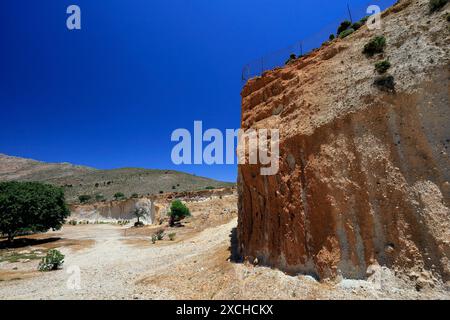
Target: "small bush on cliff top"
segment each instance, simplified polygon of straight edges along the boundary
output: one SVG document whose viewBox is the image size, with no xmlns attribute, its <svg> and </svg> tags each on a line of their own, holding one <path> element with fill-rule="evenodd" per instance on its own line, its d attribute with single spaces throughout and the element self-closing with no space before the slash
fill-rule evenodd
<svg viewBox="0 0 450 320">
<path fill-rule="evenodd" d="M 429 5 L 430 14 L 437 11 L 444 7 L 448 2 L 448 0 L 430 0 Z"/>
<path fill-rule="evenodd" d="M 349 29 L 348 29 L 344 31 L 339 34 L 339 38 L 343 39 L 344 38 L 350 35 L 355 32 L 355 30 L 351 28 Z"/>
<path fill-rule="evenodd" d="M 295 54 L 291 54 L 289 58 L 285 63 L 286 65 L 292 62 L 297 59 L 297 56 Z"/>
<path fill-rule="evenodd" d="M 342 33 L 344 31 L 348 29 L 349 29 L 352 24 L 350 21 L 346 20 L 342 22 L 341 22 L 340 26 L 338 28 L 337 33 L 338 35 Z"/>
<path fill-rule="evenodd" d="M 383 52 L 386 45 L 386 40 L 384 36 L 376 36 L 367 43 L 364 47 L 363 53 L 367 55 L 368 56 L 372 56 L 377 53 L 381 53 Z"/>
<path fill-rule="evenodd" d="M 360 21 L 353 23 L 351 27 L 351 28 L 355 30 L 355 31 L 362 27 L 364 23 Z"/>
<path fill-rule="evenodd" d="M 385 73 L 391 66 L 390 62 L 386 60 L 375 63 L 375 67 L 376 71 L 381 74 Z"/>
</svg>

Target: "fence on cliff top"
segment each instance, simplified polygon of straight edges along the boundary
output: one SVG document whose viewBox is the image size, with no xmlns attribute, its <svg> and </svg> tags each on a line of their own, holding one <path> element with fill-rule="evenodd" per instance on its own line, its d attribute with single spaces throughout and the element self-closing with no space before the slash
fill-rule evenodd
<svg viewBox="0 0 450 320">
<path fill-rule="evenodd" d="M 284 66 L 291 54 L 295 54 L 297 56 L 301 56 L 306 54 L 321 46 L 325 42 L 329 40 L 329 36 L 333 33 L 337 37 L 336 32 L 341 22 L 347 20 L 355 22 L 368 15 L 367 8 L 371 5 L 378 5 L 383 10 L 393 5 L 397 1 L 391 0 L 373 0 L 364 4 L 354 5 L 350 2 L 348 4 L 342 11 L 339 18 L 325 25 L 317 32 L 296 42 L 291 45 L 265 55 L 246 64 L 242 70 L 242 79 L 243 83 L 247 82 L 250 79 L 262 75 L 265 71 L 272 70 L 276 68 Z"/>
</svg>

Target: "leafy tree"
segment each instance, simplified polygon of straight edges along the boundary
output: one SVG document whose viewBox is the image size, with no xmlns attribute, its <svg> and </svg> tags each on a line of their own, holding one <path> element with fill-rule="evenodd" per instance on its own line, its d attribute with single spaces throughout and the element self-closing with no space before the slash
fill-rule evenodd
<svg viewBox="0 0 450 320">
<path fill-rule="evenodd" d="M 26 230 L 34 232 L 45 232 L 50 229 L 57 230 L 64 224 L 65 220 L 70 214 L 65 202 L 64 192 L 62 188 L 36 182 L 2 182 L 0 185 L 0 233 L 7 235 L 9 242 L 12 242 L 14 238 L 17 234 Z"/>
<path fill-rule="evenodd" d="M 86 203 L 91 200 L 92 197 L 89 195 L 80 195 L 78 198 L 81 204 L 82 203 Z"/>
<path fill-rule="evenodd" d="M 189 210 L 186 205 L 185 205 L 179 200 L 174 200 L 171 205 L 170 211 L 168 214 L 170 218 L 169 222 L 170 226 L 174 226 L 176 222 L 180 221 L 185 218 L 191 216 L 191 214 Z"/>
<path fill-rule="evenodd" d="M 125 198 L 125 196 L 122 192 L 118 192 L 114 194 L 114 198 L 117 200 L 120 200 Z"/>
<path fill-rule="evenodd" d="M 330 34 L 329 39 L 329 41 L 331 41 L 335 39 L 335 35 L 334 34 Z"/>
<path fill-rule="evenodd" d="M 140 220 L 140 218 L 144 218 L 147 214 L 147 211 L 143 208 L 136 208 L 134 212 L 134 214 L 137 218 L 137 222 L 136 225 L 143 225 L 143 224 Z"/>
</svg>

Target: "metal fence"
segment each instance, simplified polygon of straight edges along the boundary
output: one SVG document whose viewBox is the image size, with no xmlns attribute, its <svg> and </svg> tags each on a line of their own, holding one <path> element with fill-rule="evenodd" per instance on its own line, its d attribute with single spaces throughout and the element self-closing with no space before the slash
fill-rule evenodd
<svg viewBox="0 0 450 320">
<path fill-rule="evenodd" d="M 291 54 L 295 54 L 297 56 L 301 56 L 306 54 L 321 46 L 324 42 L 329 40 L 329 36 L 333 33 L 336 37 L 336 30 L 342 21 L 347 20 L 355 22 L 368 15 L 367 12 L 367 8 L 371 5 L 378 5 L 382 11 L 396 2 L 393 0 L 373 0 L 364 4 L 355 4 L 349 1 L 348 5 L 343 8 L 339 19 L 337 19 L 325 25 L 317 32 L 296 42 L 291 45 L 265 55 L 250 62 L 245 65 L 242 70 L 242 81 L 245 82 L 254 77 L 260 76 L 266 71 L 281 67 L 285 65 Z"/>
</svg>

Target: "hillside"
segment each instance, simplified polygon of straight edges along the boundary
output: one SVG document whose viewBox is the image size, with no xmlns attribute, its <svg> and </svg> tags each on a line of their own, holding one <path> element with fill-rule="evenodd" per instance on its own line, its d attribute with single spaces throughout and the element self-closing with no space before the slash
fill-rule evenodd
<svg viewBox="0 0 450 320">
<path fill-rule="evenodd" d="M 68 202 L 75 202 L 78 196 L 84 194 L 93 196 L 102 194 L 106 199 L 111 199 L 115 193 L 122 192 L 128 197 L 135 193 L 139 195 L 157 194 L 161 192 L 188 191 L 203 189 L 207 187 L 223 187 L 230 186 L 234 184 L 196 176 L 181 172 L 170 170 L 156 170 L 137 168 L 126 168 L 106 170 L 99 170 L 92 168 L 64 163 L 47 163 L 34 160 L 8 156 L 0 154 L 0 181 L 9 181 L 13 180 L 24 181 L 36 181 L 45 182 L 64 187 Z"/>
<path fill-rule="evenodd" d="M 450 281 L 450 170 L 448 153 L 450 125 L 449 90 L 450 50 L 449 5 L 430 13 L 430 0 L 401 0 L 382 14 L 382 28 L 373 30 L 364 26 L 346 37 L 327 42 L 320 48 L 280 68 L 265 73 L 260 77 L 249 80 L 242 92 L 242 129 L 280 128 L 280 171 L 274 176 L 260 176 L 258 165 L 239 165 L 239 219 L 238 234 L 240 253 L 250 261 L 257 259 L 260 264 L 276 267 L 293 274 L 302 273 L 312 275 L 319 279 L 332 279 L 340 276 L 353 279 L 365 279 L 381 266 L 391 268 L 396 273 L 416 282 L 418 290 L 435 283 Z M 381 63 L 390 66 L 381 73 L 376 67 Z"/>
</svg>

